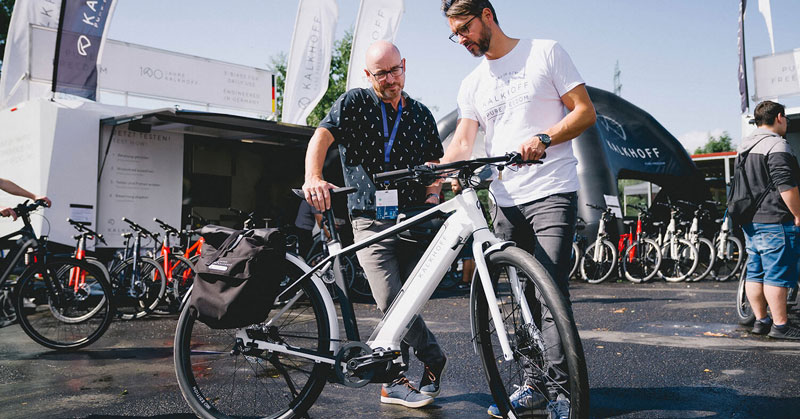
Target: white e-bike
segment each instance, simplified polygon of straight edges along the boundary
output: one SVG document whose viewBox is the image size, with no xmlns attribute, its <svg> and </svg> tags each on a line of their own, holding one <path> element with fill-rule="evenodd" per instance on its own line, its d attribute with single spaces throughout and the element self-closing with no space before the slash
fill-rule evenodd
<svg viewBox="0 0 800 419">
<path fill-rule="evenodd" d="M 504 417 L 519 417 L 508 397 L 525 381 L 551 400 L 562 394 L 570 400 L 572 418 L 588 418 L 589 406 L 588 376 L 582 347 L 569 304 L 545 269 L 533 257 L 510 242 L 500 240 L 489 229 L 476 193 L 469 183 L 475 170 L 490 163 L 500 170 L 515 170 L 511 165 L 523 163 L 516 152 L 505 156 L 410 168 L 375 175 L 375 183 L 413 181 L 428 185 L 438 178 L 456 171 L 464 186 L 463 193 L 369 238 L 342 249 L 333 228 L 328 257 L 312 268 L 287 253 L 287 278 L 266 321 L 230 331 L 211 329 L 199 321 L 190 305 L 185 306 L 178 323 L 174 344 L 175 369 L 182 394 L 195 413 L 202 417 L 260 417 L 283 418 L 304 417 L 328 381 L 351 387 L 390 381 L 397 376 L 401 358 L 400 343 L 412 321 L 421 311 L 465 243 L 472 237 L 477 273 L 473 278 L 470 302 L 472 339 L 486 374 L 490 391 Z M 337 264 L 339 258 L 437 217 L 447 218 L 366 343 L 362 342 L 348 291 Z M 341 336 L 336 307 L 325 283 L 333 276 L 346 337 Z M 554 382 L 553 376 L 567 376 L 566 382 Z M 324 215 L 329 222 L 333 220 L 332 210 Z M 563 353 L 563 361 L 550 362 Z"/>
</svg>

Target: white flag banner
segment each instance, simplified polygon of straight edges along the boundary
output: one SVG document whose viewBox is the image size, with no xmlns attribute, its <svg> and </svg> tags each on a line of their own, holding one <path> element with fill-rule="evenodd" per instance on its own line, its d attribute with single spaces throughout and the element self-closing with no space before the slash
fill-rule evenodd
<svg viewBox="0 0 800 419">
<path fill-rule="evenodd" d="M 27 86 L 29 77 L 30 37 L 30 25 L 35 25 L 58 29 L 61 0 L 17 0 L 12 13 L 3 58 L 2 72 L 0 76 L 0 109 L 11 107 L 27 99 L 28 91 Z M 49 56 L 53 56 L 54 51 L 51 51 Z M 36 53 L 42 54 L 42 50 Z"/>
<path fill-rule="evenodd" d="M 775 54 L 773 31 L 772 23 L 771 14 L 770 0 L 759 0 L 758 8 L 760 13 L 762 14 L 765 20 L 770 41 L 772 54 Z"/>
<path fill-rule="evenodd" d="M 335 0 L 301 0 L 299 6 L 287 65 L 282 112 L 282 122 L 305 125 L 308 116 L 327 91 L 335 28 L 338 18 L 338 9 Z"/>
<path fill-rule="evenodd" d="M 347 90 L 354 88 L 369 88 L 371 84 L 364 73 L 365 65 L 365 54 L 371 44 L 380 40 L 394 42 L 400 20 L 404 11 L 404 0 L 361 0 L 356 24 L 354 32 L 346 86 Z"/>
</svg>

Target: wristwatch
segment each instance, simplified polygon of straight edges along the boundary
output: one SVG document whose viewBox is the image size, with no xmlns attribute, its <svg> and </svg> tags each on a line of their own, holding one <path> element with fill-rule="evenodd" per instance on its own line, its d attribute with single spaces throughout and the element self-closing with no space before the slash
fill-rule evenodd
<svg viewBox="0 0 800 419">
<path fill-rule="evenodd" d="M 549 135 L 544 133 L 540 133 L 535 135 L 535 136 L 539 137 L 540 141 L 545 145 L 545 150 L 549 147 L 551 143 L 551 139 Z"/>
</svg>

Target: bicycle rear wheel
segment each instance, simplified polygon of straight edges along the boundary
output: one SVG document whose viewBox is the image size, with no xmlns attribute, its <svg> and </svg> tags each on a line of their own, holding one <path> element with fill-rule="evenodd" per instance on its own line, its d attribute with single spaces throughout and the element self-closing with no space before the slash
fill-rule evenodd
<svg viewBox="0 0 800 419">
<path fill-rule="evenodd" d="M 196 320 L 196 311 L 187 303 L 179 319 L 174 342 L 174 365 L 180 389 L 185 399 L 196 414 L 204 418 L 239 417 L 302 417 L 318 396 L 325 384 L 330 370 L 330 364 L 316 362 L 310 358 L 262 350 L 242 345 L 235 336 L 240 329 L 212 329 Z M 246 327 L 248 335 L 267 342 L 295 347 L 301 352 L 330 355 L 330 330 L 324 302 L 314 283 L 308 281 L 298 293 L 273 308 L 267 322 Z M 304 272 L 298 267 L 289 263 L 289 277 L 299 278 Z"/>
<path fill-rule="evenodd" d="M 166 277 L 162 268 L 156 261 L 150 258 L 140 257 L 135 265 L 133 258 L 126 259 L 110 272 L 114 287 L 118 316 L 123 319 L 128 320 L 141 318 L 153 312 L 163 298 L 166 290 Z"/>
<path fill-rule="evenodd" d="M 75 259 L 59 259 L 51 258 L 47 263 L 32 265 L 21 275 L 16 288 L 16 305 L 19 322 L 24 332 L 40 345 L 57 350 L 74 350 L 90 345 L 102 336 L 112 322 L 114 311 L 111 285 L 105 279 L 104 272 L 87 262 Z"/>
<path fill-rule="evenodd" d="M 588 247 L 583 256 L 580 264 L 582 277 L 589 283 L 594 284 L 602 282 L 609 278 L 615 270 L 617 261 L 617 250 L 612 243 L 606 240 L 602 240 L 594 243 Z M 600 246 L 597 257 L 595 257 L 595 246 Z"/>
<path fill-rule="evenodd" d="M 622 267 L 625 277 L 630 281 L 636 283 L 640 283 L 648 281 L 654 277 L 657 273 L 662 260 L 661 253 L 656 242 L 650 239 L 640 239 L 635 242 L 626 248 L 622 257 Z"/>
<path fill-rule="evenodd" d="M 520 249 L 512 247 L 491 254 L 487 261 L 498 305 L 513 354 L 513 360 L 505 361 L 487 300 L 480 283 L 473 284 L 471 300 L 472 325 L 478 350 L 493 398 L 503 416 L 519 415 L 509 401 L 509 397 L 519 385 L 530 385 L 547 400 L 555 400 L 558 394 L 566 396 L 570 403 L 572 418 L 586 418 L 589 413 L 589 398 L 588 375 L 582 346 L 569 304 L 545 269 L 530 255 Z M 509 278 L 509 272 L 516 272 L 533 316 L 533 323 L 527 322 L 523 317 L 521 304 L 512 291 L 512 284 Z M 558 362 L 559 356 L 563 356 L 563 360 Z"/>
<path fill-rule="evenodd" d="M 742 241 L 730 234 L 726 240 L 725 244 L 720 247 L 719 239 L 715 239 L 715 246 L 717 249 L 717 257 L 712 274 L 714 278 L 719 281 L 726 281 L 734 277 L 742 267 L 746 255 Z"/>
<path fill-rule="evenodd" d="M 737 314 L 740 324 L 752 324 L 755 318 L 755 316 L 747 298 L 745 290 L 746 280 L 746 269 L 742 269 L 740 274 L 739 283 L 737 289 Z"/>
</svg>

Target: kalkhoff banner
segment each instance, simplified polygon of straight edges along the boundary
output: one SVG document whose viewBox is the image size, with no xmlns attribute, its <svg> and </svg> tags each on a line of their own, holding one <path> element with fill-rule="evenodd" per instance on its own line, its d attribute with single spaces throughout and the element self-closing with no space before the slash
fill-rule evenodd
<svg viewBox="0 0 800 419">
<path fill-rule="evenodd" d="M 404 12 L 404 0 L 361 0 L 356 23 L 354 31 L 346 85 L 347 90 L 354 88 L 368 88 L 372 85 L 364 73 L 366 52 L 371 44 L 380 40 L 394 42 L 401 18 Z"/>
<path fill-rule="evenodd" d="M 63 0 L 57 40 L 53 76 L 53 91 L 79 96 L 92 100 L 96 100 L 97 81 L 97 65 L 106 31 L 107 23 L 111 16 L 114 0 L 99 0 L 95 1 L 77 0 Z"/>
</svg>

